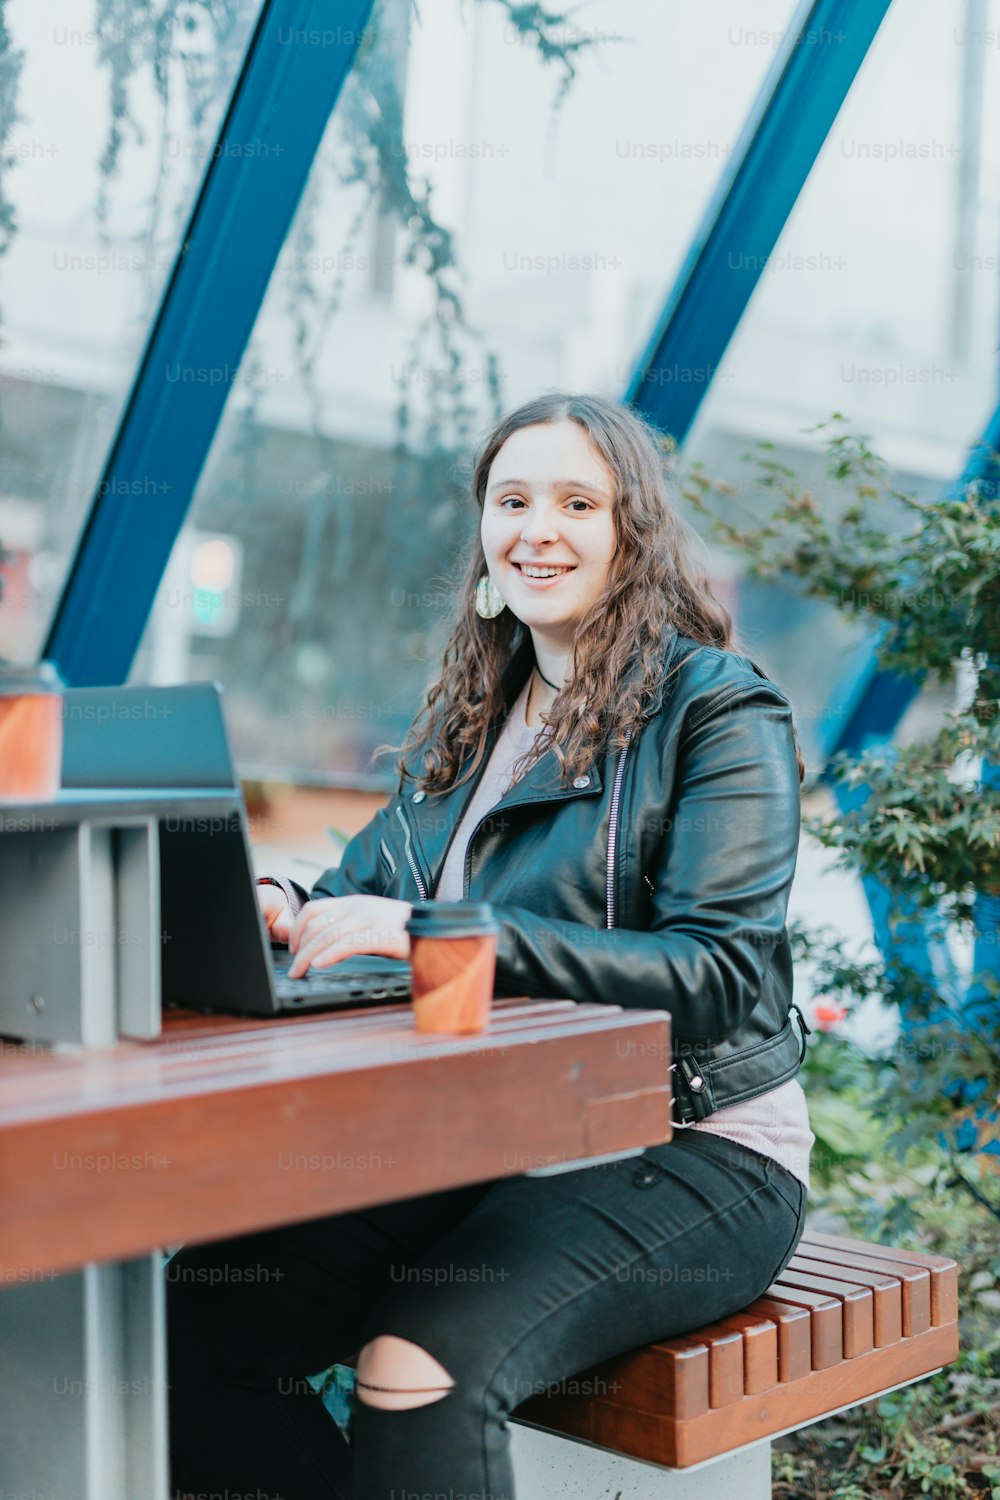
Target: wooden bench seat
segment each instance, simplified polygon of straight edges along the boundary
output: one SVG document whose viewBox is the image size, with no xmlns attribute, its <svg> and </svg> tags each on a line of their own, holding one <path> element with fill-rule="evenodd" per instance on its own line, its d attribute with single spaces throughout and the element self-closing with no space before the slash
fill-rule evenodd
<svg viewBox="0 0 1000 1500">
<path fill-rule="evenodd" d="M 516 1410 L 516 1419 L 551 1433 L 583 1440 L 606 1450 L 674 1469 L 684 1469 L 802 1426 L 932 1372 L 953 1360 L 958 1353 L 957 1266 L 951 1259 L 807 1231 L 787 1268 L 757 1301 L 741 1312 L 681 1338 L 665 1340 L 596 1366 L 574 1380 L 597 1394 L 533 1396 Z"/>
</svg>

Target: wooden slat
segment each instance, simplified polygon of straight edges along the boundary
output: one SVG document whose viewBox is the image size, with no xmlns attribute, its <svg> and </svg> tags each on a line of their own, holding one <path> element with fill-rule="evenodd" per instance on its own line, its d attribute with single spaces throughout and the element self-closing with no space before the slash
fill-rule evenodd
<svg viewBox="0 0 1000 1500">
<path fill-rule="evenodd" d="M 770 1300 L 804 1308 L 810 1312 L 811 1366 L 813 1370 L 823 1370 L 843 1361 L 843 1304 L 839 1299 L 822 1292 L 785 1286 L 775 1283 L 763 1294 Z"/>
<path fill-rule="evenodd" d="M 738 1333 L 724 1328 L 702 1330 L 709 1339 L 710 1361 L 710 1405 L 714 1408 L 723 1407 L 743 1398 L 743 1350 L 742 1339 Z"/>
<path fill-rule="evenodd" d="M 808 1290 L 832 1296 L 841 1300 L 843 1327 L 843 1357 L 848 1360 L 869 1351 L 874 1347 L 873 1297 L 870 1287 L 854 1285 L 806 1272 L 785 1270 L 775 1283 L 785 1289 Z"/>
<path fill-rule="evenodd" d="M 709 1348 L 709 1403 L 713 1408 L 726 1406 L 741 1399 L 744 1393 L 743 1378 L 743 1343 L 741 1334 L 737 1331 L 719 1324 L 713 1324 L 698 1329 L 697 1338 Z"/>
<path fill-rule="evenodd" d="M 799 1379 L 812 1369 L 811 1319 L 809 1310 L 763 1297 L 754 1301 L 746 1310 L 750 1314 L 766 1317 L 775 1323 L 777 1330 L 779 1382 L 786 1383 Z"/>
<path fill-rule="evenodd" d="M 656 1386 L 662 1382 L 663 1404 L 681 1414 L 679 1420 L 688 1420 L 708 1410 L 710 1405 L 710 1371 L 708 1347 L 697 1338 L 681 1338 L 659 1342 L 650 1349 L 650 1365 L 655 1372 Z M 661 1403 L 657 1401 L 655 1409 L 662 1409 Z"/>
<path fill-rule="evenodd" d="M 721 1319 L 722 1326 L 734 1329 L 741 1334 L 743 1343 L 743 1385 L 745 1394 L 752 1395 L 771 1388 L 778 1383 L 778 1328 L 774 1320 L 744 1312 Z"/>
<path fill-rule="evenodd" d="M 871 1245 L 852 1239 L 839 1240 L 836 1236 L 814 1233 L 803 1236 L 810 1244 L 830 1246 L 840 1244 L 844 1249 L 860 1256 L 865 1264 L 873 1258 L 887 1259 L 927 1271 L 930 1277 L 930 1310 L 931 1324 L 935 1326 L 952 1322 L 957 1316 L 957 1263 L 949 1257 L 902 1250 L 880 1245 Z"/>
<path fill-rule="evenodd" d="M 902 1337 L 902 1308 L 901 1283 L 898 1278 L 876 1270 L 863 1270 L 839 1266 L 828 1261 L 813 1259 L 807 1255 L 795 1254 L 786 1269 L 794 1272 L 798 1270 L 815 1274 L 822 1274 L 832 1280 L 871 1287 L 873 1297 L 874 1345 L 880 1348 L 897 1341 Z"/>
</svg>

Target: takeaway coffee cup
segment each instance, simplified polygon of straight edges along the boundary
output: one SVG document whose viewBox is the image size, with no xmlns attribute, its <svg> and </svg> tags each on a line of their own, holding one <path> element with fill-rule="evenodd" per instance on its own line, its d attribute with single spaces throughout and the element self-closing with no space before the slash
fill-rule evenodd
<svg viewBox="0 0 1000 1500">
<path fill-rule="evenodd" d="M 488 904 L 471 902 L 436 902 L 415 906 L 406 925 L 411 941 L 412 997 L 417 1031 L 459 1034 L 481 1032 L 487 1027 L 492 1002 L 499 927 Z"/>
<path fill-rule="evenodd" d="M 35 667 L 21 667 L 0 663 L 0 803 L 50 801 L 58 794 L 61 778 L 64 685 L 52 662 L 41 662 Z"/>
</svg>

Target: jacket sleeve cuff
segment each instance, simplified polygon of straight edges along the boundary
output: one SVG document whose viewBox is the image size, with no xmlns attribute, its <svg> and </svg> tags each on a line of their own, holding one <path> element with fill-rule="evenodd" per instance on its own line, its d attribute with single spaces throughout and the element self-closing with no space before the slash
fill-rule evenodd
<svg viewBox="0 0 1000 1500">
<path fill-rule="evenodd" d="M 309 899 L 308 893 L 296 882 L 287 877 L 267 874 L 257 877 L 256 885 L 270 884 L 279 888 L 285 896 L 291 908 L 293 916 L 297 916 Z"/>
</svg>

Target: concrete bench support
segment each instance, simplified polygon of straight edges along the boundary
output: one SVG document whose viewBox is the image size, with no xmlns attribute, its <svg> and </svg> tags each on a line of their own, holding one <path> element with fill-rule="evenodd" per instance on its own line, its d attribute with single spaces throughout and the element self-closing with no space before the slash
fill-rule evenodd
<svg viewBox="0 0 1000 1500">
<path fill-rule="evenodd" d="M 590 1445 L 566 1439 L 516 1421 L 511 1424 L 513 1462 L 518 1500 L 771 1500 L 771 1444 L 766 1440 L 742 1451 L 684 1470 L 671 1470 Z"/>
</svg>

